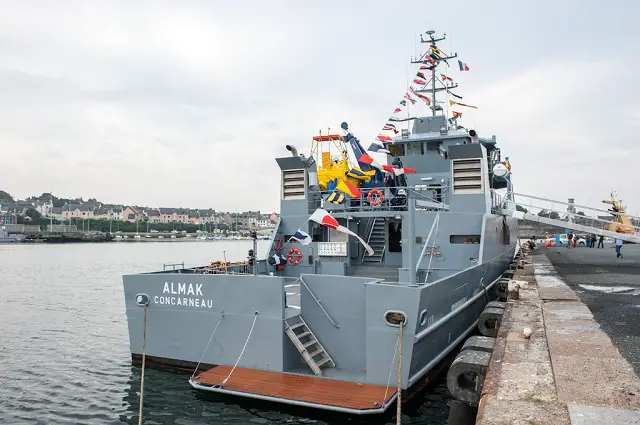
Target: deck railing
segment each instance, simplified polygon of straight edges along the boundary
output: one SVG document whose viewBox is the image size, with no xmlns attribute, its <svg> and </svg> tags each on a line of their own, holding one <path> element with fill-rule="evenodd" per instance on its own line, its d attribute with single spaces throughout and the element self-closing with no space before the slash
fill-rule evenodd
<svg viewBox="0 0 640 425">
<path fill-rule="evenodd" d="M 408 187 L 382 187 L 378 189 L 383 192 L 383 199 L 380 205 L 374 206 L 369 202 L 368 195 L 375 188 L 367 189 L 361 189 L 362 193 L 358 198 L 352 198 L 345 195 L 344 203 L 338 204 L 331 203 L 327 200 L 332 191 L 308 191 L 308 199 L 313 203 L 320 204 L 320 199 L 323 199 L 324 208 L 329 211 L 359 212 L 396 211 L 407 211 L 407 197 L 414 197 L 417 202 L 417 208 L 420 209 L 447 211 L 449 207 L 446 201 L 448 190 L 447 186 L 441 186 L 441 196 L 437 199 L 431 196 L 433 188 L 423 185 L 417 185 Z M 396 195 L 392 194 L 396 191 Z"/>
</svg>

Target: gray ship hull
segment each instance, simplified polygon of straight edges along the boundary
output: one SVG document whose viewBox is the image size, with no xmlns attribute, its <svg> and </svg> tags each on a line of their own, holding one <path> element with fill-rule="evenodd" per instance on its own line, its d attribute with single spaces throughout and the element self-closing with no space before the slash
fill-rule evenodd
<svg viewBox="0 0 640 425">
<path fill-rule="evenodd" d="M 284 331 L 286 319 L 300 314 L 335 362 L 336 368 L 326 369 L 321 379 L 333 379 L 388 387 L 390 375 L 397 366 L 396 349 L 399 331 L 385 322 L 385 314 L 391 311 L 403 312 L 408 317 L 403 337 L 403 388 L 408 389 L 419 383 L 476 327 L 478 318 L 492 295 L 493 287 L 514 257 L 516 237 L 509 245 L 493 243 L 500 236 L 492 233 L 501 217 L 487 215 L 484 240 L 493 241 L 482 246 L 483 261 L 453 274 L 425 284 L 402 285 L 368 277 L 304 274 L 297 278 L 263 275 L 202 274 L 188 269 L 177 271 L 124 276 L 124 291 L 132 357 L 137 361 L 142 353 L 144 308 L 135 303 L 137 294 L 148 294 L 147 321 L 147 357 L 152 362 L 193 369 L 200 362 L 201 369 L 221 365 L 287 374 L 314 375 Z M 508 222 L 516 234 L 517 222 Z"/>
</svg>

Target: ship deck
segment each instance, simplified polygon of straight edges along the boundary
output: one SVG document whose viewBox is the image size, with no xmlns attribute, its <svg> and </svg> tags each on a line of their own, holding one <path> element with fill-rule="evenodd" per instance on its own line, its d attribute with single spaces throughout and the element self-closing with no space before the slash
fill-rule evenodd
<svg viewBox="0 0 640 425">
<path fill-rule="evenodd" d="M 219 386 L 232 369 L 228 366 L 218 366 L 201 373 L 190 381 L 192 387 L 201 390 L 254 398 L 296 405 L 344 412 L 354 414 L 372 414 L 384 412 L 390 403 L 395 400 L 396 389 L 392 387 L 388 388 L 381 386 L 334 380 L 319 377 L 263 371 L 243 368 L 236 368 L 224 387 Z"/>
</svg>

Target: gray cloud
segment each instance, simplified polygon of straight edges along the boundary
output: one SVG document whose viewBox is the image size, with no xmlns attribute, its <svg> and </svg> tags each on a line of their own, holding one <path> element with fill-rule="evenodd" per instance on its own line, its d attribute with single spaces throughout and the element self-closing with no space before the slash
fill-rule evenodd
<svg viewBox="0 0 640 425">
<path fill-rule="evenodd" d="M 0 2 L 0 139 L 4 159 L 1 188 L 21 197 L 49 190 L 65 196 L 93 196 L 111 202 L 202 207 L 275 210 L 278 206 L 278 169 L 272 157 L 285 153 L 283 148 L 288 142 L 307 152 L 311 136 L 346 119 L 366 145 L 375 136 L 403 95 L 412 71 L 408 60 L 419 48 L 414 37 L 430 27 L 450 35 L 449 47 L 472 67 L 469 73 L 446 71 L 462 84 L 458 91 L 468 103 L 480 106 L 478 111 L 464 111 L 464 124 L 484 134 L 496 134 L 504 151 L 512 158 L 518 191 L 562 199 L 571 196 L 595 206 L 614 187 L 633 208 L 640 208 L 640 198 L 633 184 L 634 159 L 640 153 L 635 138 L 640 126 L 640 109 L 634 104 L 640 89 L 633 72 L 640 64 L 635 48 L 640 38 L 633 21 L 640 7 L 627 1 L 590 4 L 580 1 L 520 3 L 506 1 L 407 2 L 398 7 L 388 2 L 181 2 L 64 2 Z"/>
</svg>

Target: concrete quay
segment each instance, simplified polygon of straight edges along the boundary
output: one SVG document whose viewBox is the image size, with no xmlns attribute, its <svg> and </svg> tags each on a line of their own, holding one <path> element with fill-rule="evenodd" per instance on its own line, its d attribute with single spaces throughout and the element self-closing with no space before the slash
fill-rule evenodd
<svg viewBox="0 0 640 425">
<path fill-rule="evenodd" d="M 484 385 L 476 424 L 481 425 L 552 425 L 640 424 L 640 381 L 631 364 L 623 356 L 607 334 L 600 325 L 589 308 L 565 281 L 543 252 L 544 248 L 535 251 L 530 257 L 531 262 L 516 274 L 515 279 L 529 282 L 525 287 L 519 289 L 518 299 L 508 299 Z M 530 337 L 526 337 L 525 328 L 531 329 Z M 616 262 L 612 257 L 608 262 Z M 640 327 L 637 321 L 635 327 Z"/>
</svg>

